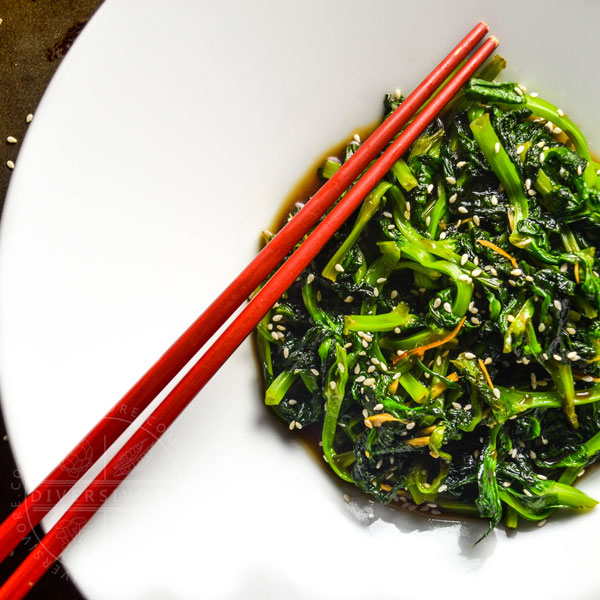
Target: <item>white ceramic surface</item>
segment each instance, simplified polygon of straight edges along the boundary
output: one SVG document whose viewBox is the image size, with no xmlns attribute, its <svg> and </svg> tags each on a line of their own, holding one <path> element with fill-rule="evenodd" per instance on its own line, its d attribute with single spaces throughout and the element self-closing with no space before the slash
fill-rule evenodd
<svg viewBox="0 0 600 600">
<path fill-rule="evenodd" d="M 594 147 L 600 148 L 600 126 L 596 114 L 600 82 L 593 69 L 600 4 L 591 1 L 539 2 L 265 1 L 108 0 L 82 33 L 52 81 L 26 137 L 11 184 L 0 234 L 0 375 L 2 406 L 25 487 L 30 491 L 257 251 L 257 238 L 295 182 L 324 150 L 380 116 L 382 93 L 400 87 L 409 91 L 478 19 L 488 20 L 511 67 L 507 73 L 561 105 L 584 129 Z M 600 538 L 600 509 L 574 519 L 558 519 L 511 537 L 500 529 L 474 549 L 472 545 L 482 528 L 469 522 L 432 521 L 371 504 L 352 492 L 350 505 L 342 497 L 347 490 L 322 470 L 285 429 L 272 422 L 261 403 L 250 344 L 243 345 L 63 556 L 71 575 L 90 600 L 183 599 L 399 599 L 438 596 L 448 599 L 506 597 L 587 600 L 599 597 L 600 583 L 594 540 Z M 581 486 L 600 498 L 600 473 L 593 473 Z"/>
</svg>

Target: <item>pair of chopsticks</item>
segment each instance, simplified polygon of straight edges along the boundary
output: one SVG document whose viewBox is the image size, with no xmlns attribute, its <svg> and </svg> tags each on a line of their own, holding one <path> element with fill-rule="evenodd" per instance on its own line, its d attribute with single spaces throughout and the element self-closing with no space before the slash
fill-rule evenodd
<svg viewBox="0 0 600 600">
<path fill-rule="evenodd" d="M 68 455 L 0 526 L 0 561 L 4 558 L 51 509 L 48 498 L 62 498 L 151 402 L 174 378 L 345 192 L 356 181 L 344 197 L 316 227 L 231 324 L 188 372 L 68 509 L 0 589 L 0 600 L 22 598 L 57 559 L 79 531 L 260 321 L 383 177 L 443 108 L 483 63 L 498 45 L 498 40 L 492 35 L 467 59 L 489 30 L 485 23 L 479 23 L 470 32 L 360 147 L 357 151 L 265 247 L 243 271 Z M 445 82 L 464 60 L 463 65 L 449 81 Z M 386 146 L 385 152 L 361 175 Z"/>
</svg>

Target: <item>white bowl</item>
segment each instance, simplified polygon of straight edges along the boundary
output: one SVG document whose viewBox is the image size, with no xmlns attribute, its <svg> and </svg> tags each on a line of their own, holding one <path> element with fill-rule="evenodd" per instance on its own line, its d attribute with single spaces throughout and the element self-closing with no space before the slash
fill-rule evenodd
<svg viewBox="0 0 600 600">
<path fill-rule="evenodd" d="M 46 93 L 19 156 L 2 221 L 0 244 L 0 365 L 2 405 L 25 489 L 31 490 L 256 253 L 259 232 L 269 224 L 289 190 L 323 152 L 381 116 L 383 94 L 399 87 L 409 91 L 480 18 L 488 21 L 510 66 L 506 73 L 561 106 L 583 128 L 593 147 L 600 148 L 600 124 L 596 114 L 600 83 L 593 66 L 600 4 L 589 2 L 403 2 L 397 1 L 211 2 L 140 0 L 108 0 L 88 25 L 64 61 Z M 600 509 L 509 536 L 501 528 L 473 549 L 483 524 L 471 521 L 436 521 L 376 505 L 350 490 L 350 505 L 342 497 L 349 490 L 329 475 L 261 405 L 258 378 L 249 342 L 243 345 L 63 555 L 68 570 L 89 599 L 211 598 L 397 599 L 441 594 L 446 600 L 477 597 L 596 598 L 600 585 L 594 541 L 600 537 Z M 581 485 L 592 496 L 600 497 L 600 476 L 594 472 Z M 43 521 L 49 528 L 56 514 Z"/>
</svg>

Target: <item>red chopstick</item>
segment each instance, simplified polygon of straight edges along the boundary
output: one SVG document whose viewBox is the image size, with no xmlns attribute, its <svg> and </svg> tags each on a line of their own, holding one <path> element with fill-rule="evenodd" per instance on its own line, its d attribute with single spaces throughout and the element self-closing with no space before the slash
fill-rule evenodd
<svg viewBox="0 0 600 600">
<path fill-rule="evenodd" d="M 345 197 L 316 228 L 251 301 L 241 313 L 160 404 L 58 521 L 18 568 L 0 590 L 0 599 L 18 600 L 23 597 L 58 557 L 85 524 L 204 386 L 323 247 L 330 238 L 358 207 L 364 198 L 390 169 L 460 88 L 498 45 L 498 39 L 489 37 L 453 78 L 414 119 L 350 190 Z"/>
<path fill-rule="evenodd" d="M 265 279 L 372 161 L 485 35 L 489 28 L 485 23 L 479 23 L 470 32 L 360 147 L 350 160 L 332 177 L 200 316 L 63 460 L 11 514 L 0 526 L 0 561 L 4 559 L 26 534 L 53 508 L 46 498 L 61 498 L 114 442 L 149 404 L 171 381 Z"/>
</svg>

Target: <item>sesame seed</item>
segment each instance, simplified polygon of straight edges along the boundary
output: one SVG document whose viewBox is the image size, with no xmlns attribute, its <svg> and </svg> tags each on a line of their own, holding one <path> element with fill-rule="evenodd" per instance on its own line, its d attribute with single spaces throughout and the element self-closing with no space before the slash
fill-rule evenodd
<svg viewBox="0 0 600 600">
<path fill-rule="evenodd" d="M 350 498 L 348 494 L 345 494 L 344 493 L 343 498 L 346 503 L 350 503 Z"/>
<path fill-rule="evenodd" d="M 363 348 L 367 348 L 368 347 L 368 343 L 367 341 L 363 339 L 361 343 L 363 347 Z"/>
<path fill-rule="evenodd" d="M 442 302 L 440 298 L 438 297 L 437 296 L 433 302 L 433 308 L 437 308 L 440 306 Z"/>
<path fill-rule="evenodd" d="M 6 140 L 8 144 L 9 143 L 12 144 L 16 144 L 18 141 L 16 137 L 12 136 L 8 136 Z"/>
<path fill-rule="evenodd" d="M 405 209 L 406 211 L 410 211 L 411 210 L 411 206 L 410 202 L 406 201 L 405 205 Z"/>
<path fill-rule="evenodd" d="M 529 282 L 533 282 L 534 280 L 532 276 L 528 275 L 526 275 L 525 278 L 525 280 Z"/>
<path fill-rule="evenodd" d="M 542 333 L 545 331 L 546 327 L 546 326 L 543 322 L 538 325 L 538 332 Z"/>
<path fill-rule="evenodd" d="M 525 146 L 523 145 L 519 145 L 516 150 L 517 154 L 521 154 L 525 149 Z"/>
<path fill-rule="evenodd" d="M 396 290 L 392 290 L 391 294 L 390 292 L 390 297 L 391 299 L 395 299 L 398 295 L 398 291 Z"/>
<path fill-rule="evenodd" d="M 289 425 L 289 430 L 293 430 L 294 429 L 296 425 L 296 421 L 294 420 L 292 420 Z"/>
<path fill-rule="evenodd" d="M 431 222 L 431 217 L 429 216 L 428 215 L 425 222 L 427 227 L 428 226 L 429 226 Z"/>
<path fill-rule="evenodd" d="M 454 177 L 450 176 L 448 176 L 447 178 L 446 176 L 446 181 L 451 185 L 455 185 L 456 183 L 456 179 Z"/>
<path fill-rule="evenodd" d="M 457 410 L 461 410 L 462 408 L 461 404 L 460 404 L 457 402 L 452 402 L 452 406 Z"/>
<path fill-rule="evenodd" d="M 334 266 L 335 270 L 341 273 L 342 272 L 344 272 L 344 269 L 342 265 L 338 263 Z"/>
<path fill-rule="evenodd" d="M 345 367 L 340 361 L 337 366 L 339 371 L 342 373 L 346 372 L 345 371 Z"/>
<path fill-rule="evenodd" d="M 401 375 L 401 373 L 395 373 L 393 376 L 392 380 L 397 380 Z"/>
<path fill-rule="evenodd" d="M 386 364 L 384 363 L 380 363 L 380 368 L 385 372 L 387 372 L 388 368 Z"/>
<path fill-rule="evenodd" d="M 442 358 L 439 354 L 436 359 L 435 363 L 437 366 L 441 366 L 442 364 Z"/>
<path fill-rule="evenodd" d="M 357 132 L 355 135 L 354 133 L 353 139 L 358 143 L 360 143 L 361 140 L 359 135 Z"/>
<path fill-rule="evenodd" d="M 434 187 L 434 185 L 433 184 L 429 184 L 427 187 L 427 193 L 431 193 L 433 191 Z"/>
<path fill-rule="evenodd" d="M 276 340 L 280 339 L 279 338 L 279 335 L 281 335 L 277 332 L 273 332 L 275 331 L 271 332 L 271 336 Z"/>
<path fill-rule="evenodd" d="M 289 399 L 288 402 L 289 405 L 293 406 L 297 404 L 297 400 L 293 399 Z"/>
<path fill-rule="evenodd" d="M 452 311 L 452 308 L 450 304 L 451 303 L 445 302 L 443 305 L 444 310 L 449 313 L 453 312 Z"/>
<path fill-rule="evenodd" d="M 277 322 L 282 320 L 283 319 L 283 315 L 277 314 L 279 315 L 275 315 L 272 317 L 272 321 Z"/>
<path fill-rule="evenodd" d="M 450 204 L 452 204 L 456 202 L 457 198 L 457 194 L 454 194 L 450 196 L 449 199 L 448 198 Z"/>
<path fill-rule="evenodd" d="M 357 383 L 361 383 L 362 382 L 366 379 L 365 376 L 362 375 L 358 377 L 357 376 L 356 381 Z"/>
<path fill-rule="evenodd" d="M 537 458 L 537 454 L 532 450 L 529 454 L 531 459 L 533 460 Z"/>
<path fill-rule="evenodd" d="M 459 275 L 458 279 L 462 281 L 466 281 L 468 282 L 471 278 L 466 274 L 463 274 Z"/>
<path fill-rule="evenodd" d="M 558 354 L 553 354 L 553 357 L 555 361 L 560 362 L 562 361 L 562 357 Z"/>
<path fill-rule="evenodd" d="M 411 215 L 410 210 L 409 212 L 408 210 L 404 212 L 404 218 L 408 220 L 410 219 Z"/>
<path fill-rule="evenodd" d="M 523 271 L 521 269 L 517 268 L 512 270 L 511 270 L 510 274 L 517 277 L 521 276 L 523 273 Z"/>
<path fill-rule="evenodd" d="M 373 365 L 372 365 L 368 367 L 367 372 L 368 373 L 373 373 L 376 369 L 377 368 Z"/>
<path fill-rule="evenodd" d="M 286 347 L 284 347 L 283 351 L 283 355 L 286 360 L 289 356 L 289 349 Z"/>
<path fill-rule="evenodd" d="M 481 268 L 475 268 L 471 273 L 471 274 L 473 277 L 477 277 L 481 275 L 483 272 Z"/>
<path fill-rule="evenodd" d="M 464 266 L 468 261 L 469 257 L 467 253 L 464 253 L 461 257 L 460 262 L 461 266 Z"/>
<path fill-rule="evenodd" d="M 307 284 L 311 284 L 314 280 L 315 279 L 314 274 L 310 273 L 307 278 Z"/>
<path fill-rule="evenodd" d="M 493 388 L 493 390 L 492 391 L 494 396 L 498 399 L 500 398 L 501 394 L 500 390 L 497 388 Z"/>
<path fill-rule="evenodd" d="M 463 168 L 468 163 L 465 161 L 458 161 L 456 165 L 457 168 Z"/>
<path fill-rule="evenodd" d="M 487 357 L 486 359 L 485 357 L 484 364 L 487 365 L 488 365 L 492 363 L 492 359 L 491 357 Z"/>
<path fill-rule="evenodd" d="M 362 413 L 364 418 L 365 418 L 365 419 L 369 417 L 369 413 L 367 409 L 363 409 Z"/>
<path fill-rule="evenodd" d="M 575 361 L 580 359 L 579 355 L 574 351 L 569 351 L 566 356 L 570 360 Z"/>
<path fill-rule="evenodd" d="M 373 290 L 373 294 L 376 298 L 377 297 L 379 296 L 379 292 L 378 288 L 374 288 Z"/>
<path fill-rule="evenodd" d="M 514 90 L 519 96 L 523 96 L 523 92 L 520 87 L 516 86 L 515 85 Z"/>
<path fill-rule="evenodd" d="M 537 474 L 537 477 L 541 480 L 546 480 L 548 479 L 545 475 L 541 474 Z"/>
<path fill-rule="evenodd" d="M 382 460 L 381 458 L 377 461 L 375 469 L 380 469 L 383 463 L 383 459 Z"/>
<path fill-rule="evenodd" d="M 386 282 L 387 279 L 385 277 L 381 277 L 376 280 L 376 283 L 380 284 Z"/>
<path fill-rule="evenodd" d="M 384 217 L 392 219 L 393 217 L 392 213 L 388 212 L 389 211 L 384 211 L 383 214 Z"/>
<path fill-rule="evenodd" d="M 557 109 L 557 113 L 560 117 L 564 117 L 565 115 L 564 111 L 560 108 Z"/>
<path fill-rule="evenodd" d="M 395 326 L 394 331 L 396 334 L 400 334 L 401 332 L 401 331 L 400 327 L 396 327 Z"/>
<path fill-rule="evenodd" d="M 392 230 L 396 228 L 395 224 L 389 224 L 387 227 L 387 229 L 391 231 Z"/>
<path fill-rule="evenodd" d="M 537 387 L 537 378 L 535 373 L 533 372 L 530 373 L 530 377 L 531 387 L 535 390 Z"/>
<path fill-rule="evenodd" d="M 490 273 L 495 277 L 499 276 L 497 270 L 493 267 L 490 268 Z"/>
<path fill-rule="evenodd" d="M 529 490 L 525 489 L 523 490 L 525 495 L 529 497 L 532 497 L 531 491 L 530 493 Z"/>
<path fill-rule="evenodd" d="M 479 257 L 477 256 L 475 256 L 473 260 L 473 261 L 475 265 L 479 265 Z"/>
<path fill-rule="evenodd" d="M 540 95 L 536 92 L 532 92 L 530 95 L 531 97 L 535 97 L 534 98 L 539 96 Z"/>
<path fill-rule="evenodd" d="M 555 128 L 551 131 L 556 135 L 559 135 L 564 131 L 559 127 L 553 127 Z"/>
<path fill-rule="evenodd" d="M 465 352 L 464 354 L 465 358 L 470 359 L 472 359 L 471 360 L 476 358 L 476 355 L 471 352 Z"/>
<path fill-rule="evenodd" d="M 508 281 L 509 285 L 513 286 L 511 287 L 516 287 L 517 283 L 513 279 L 509 279 Z"/>
<path fill-rule="evenodd" d="M 316 296 L 317 301 L 320 302 L 322 299 L 322 295 L 320 290 L 318 290 Z"/>
<path fill-rule="evenodd" d="M 549 357 L 548 356 L 545 352 L 541 354 L 543 355 L 542 356 L 544 360 L 548 360 Z"/>
<path fill-rule="evenodd" d="M 542 163 L 543 163 L 545 159 L 545 155 L 543 151 L 541 154 L 540 152 L 539 158 L 539 162 Z"/>
<path fill-rule="evenodd" d="M 575 335 L 576 333 L 576 329 L 572 327 L 567 327 L 566 330 L 569 335 Z"/>
<path fill-rule="evenodd" d="M 468 213 L 468 209 L 467 208 L 463 206 L 459 206 L 457 210 L 458 210 L 458 212 L 462 214 L 466 214 Z"/>
<path fill-rule="evenodd" d="M 577 175 L 580 176 L 581 176 L 583 172 L 583 168 L 582 165 L 579 165 L 577 168 Z"/>
<path fill-rule="evenodd" d="M 447 235 L 446 232 L 442 232 L 439 237 L 440 240 L 444 240 L 445 239 Z"/>
<path fill-rule="evenodd" d="M 473 317 L 470 319 L 472 324 L 478 326 L 480 325 L 480 321 L 477 317 Z"/>
<path fill-rule="evenodd" d="M 373 378 L 367 378 L 366 380 L 365 378 L 364 385 L 367 386 L 373 386 L 375 383 L 375 379 Z"/>
<path fill-rule="evenodd" d="M 562 303 L 558 300 L 554 300 L 553 304 L 557 311 L 561 311 L 562 309 Z"/>
<path fill-rule="evenodd" d="M 9 159 L 6 163 L 6 166 L 11 170 L 15 168 L 15 164 L 14 161 L 10 160 Z"/>
<path fill-rule="evenodd" d="M 585 469 L 582 469 L 578 474 L 577 476 L 580 477 L 584 475 L 585 471 Z"/>
<path fill-rule="evenodd" d="M 509 481 L 505 481 L 502 483 L 503 487 L 506 487 L 507 488 L 511 486 L 511 482 Z"/>
<path fill-rule="evenodd" d="M 295 424 L 296 429 L 301 430 L 303 427 L 301 423 L 297 422 Z"/>
<path fill-rule="evenodd" d="M 515 321 L 515 319 L 514 315 L 509 314 L 506 318 L 508 322 L 512 322 L 511 323 Z"/>
<path fill-rule="evenodd" d="M 412 430 L 415 426 L 415 422 L 411 422 L 407 423 L 405 427 L 406 427 L 407 430 Z"/>
<path fill-rule="evenodd" d="M 380 361 L 375 357 L 372 357 L 371 359 L 371 363 L 375 365 L 378 365 Z"/>
<path fill-rule="evenodd" d="M 357 363 L 354 368 L 354 374 L 357 374 L 357 376 L 360 372 L 360 365 Z"/>
<path fill-rule="evenodd" d="M 494 148 L 496 154 L 500 152 L 500 143 L 498 142 L 496 142 Z"/>
<path fill-rule="evenodd" d="M 541 520 L 537 525 L 537 527 L 542 527 L 546 524 L 547 520 L 545 519 Z"/>
<path fill-rule="evenodd" d="M 351 296 L 347 296 L 344 300 L 345 303 L 349 303 L 353 302 L 354 298 Z"/>
<path fill-rule="evenodd" d="M 319 376 L 319 371 L 317 369 L 313 368 L 310 369 L 312 374 L 316 376 Z"/>
<path fill-rule="evenodd" d="M 478 215 L 474 215 L 473 218 L 473 223 L 477 226 L 481 225 L 480 224 L 480 219 Z"/>
<path fill-rule="evenodd" d="M 401 90 L 398 87 L 395 91 L 395 98 L 398 100 L 400 100 L 402 96 Z"/>
<path fill-rule="evenodd" d="M 382 410 L 384 407 L 385 406 L 381 403 L 377 403 L 373 408 L 375 410 Z"/>
</svg>

